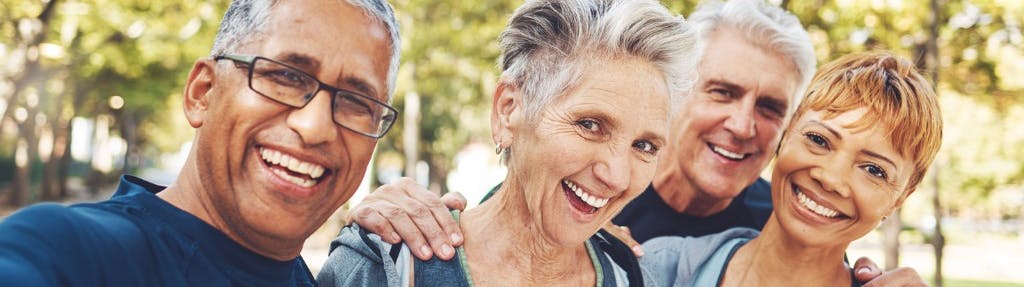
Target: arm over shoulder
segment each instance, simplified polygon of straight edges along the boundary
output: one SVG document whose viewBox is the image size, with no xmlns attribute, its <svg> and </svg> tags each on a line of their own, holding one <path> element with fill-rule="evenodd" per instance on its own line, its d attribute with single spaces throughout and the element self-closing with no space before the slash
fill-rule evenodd
<svg viewBox="0 0 1024 287">
<path fill-rule="evenodd" d="M 328 258 L 316 278 L 320 286 L 330 287 L 337 286 L 398 286 L 400 278 L 393 260 L 389 253 L 392 245 L 385 242 L 377 235 L 368 233 L 357 225 L 353 224 L 342 229 L 338 237 L 331 242 L 331 250 Z"/>
</svg>

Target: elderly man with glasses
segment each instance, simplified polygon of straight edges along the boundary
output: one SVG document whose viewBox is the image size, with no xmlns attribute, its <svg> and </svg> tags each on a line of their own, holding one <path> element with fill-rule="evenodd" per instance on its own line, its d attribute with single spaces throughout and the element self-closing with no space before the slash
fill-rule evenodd
<svg viewBox="0 0 1024 287">
<path fill-rule="evenodd" d="M 0 223 L 0 286 L 315 286 L 314 279 L 299 254 L 305 239 L 351 196 L 358 187 L 378 139 L 388 131 L 398 114 L 388 103 L 393 93 L 400 43 L 393 12 L 384 0 L 311 0 L 305 1 L 235 0 L 227 10 L 210 57 L 196 60 L 184 89 L 184 113 L 190 125 L 196 129 L 193 147 L 176 181 L 166 188 L 126 174 L 112 198 L 98 203 L 70 205 L 42 204 L 25 208 Z"/>
</svg>

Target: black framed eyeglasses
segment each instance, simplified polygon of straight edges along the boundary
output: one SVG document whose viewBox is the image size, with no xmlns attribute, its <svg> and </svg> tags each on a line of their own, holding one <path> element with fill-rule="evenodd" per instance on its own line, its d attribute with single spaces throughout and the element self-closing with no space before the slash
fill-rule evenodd
<svg viewBox="0 0 1024 287">
<path fill-rule="evenodd" d="M 331 99 L 333 120 L 337 124 L 359 134 L 374 138 L 381 138 L 386 134 L 397 118 L 398 114 L 396 109 L 374 98 L 357 92 L 334 87 L 295 67 L 261 56 L 231 55 L 221 55 L 213 58 L 217 61 L 225 59 L 236 63 L 236 67 L 242 63 L 248 67 L 248 83 L 251 90 L 267 98 L 294 108 L 304 108 L 322 89 L 334 95 Z"/>
</svg>

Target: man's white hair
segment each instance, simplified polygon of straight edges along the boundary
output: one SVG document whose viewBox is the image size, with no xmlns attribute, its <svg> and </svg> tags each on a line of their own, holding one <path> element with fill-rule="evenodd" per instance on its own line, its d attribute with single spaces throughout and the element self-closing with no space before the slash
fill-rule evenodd
<svg viewBox="0 0 1024 287">
<path fill-rule="evenodd" d="M 704 47 L 713 34 L 724 28 L 733 29 L 741 34 L 750 43 L 763 48 L 770 52 L 777 53 L 796 67 L 797 79 L 797 88 L 791 98 L 787 114 L 791 114 L 799 104 L 816 70 L 816 60 L 812 43 L 807 32 L 795 16 L 778 7 L 769 5 L 759 0 L 731 0 L 726 2 L 716 1 L 703 2 L 690 17 L 690 23 L 698 34 L 700 39 L 698 53 L 703 54 L 705 49 L 715 47 Z"/>
<path fill-rule="evenodd" d="M 211 56 L 218 56 L 229 52 L 257 38 L 263 28 L 270 14 L 270 9 L 279 2 L 275 0 L 234 0 L 230 5 L 225 13 L 211 50 Z M 401 43 L 398 24 L 391 6 L 384 0 L 344 0 L 348 3 L 359 8 L 372 18 L 377 20 L 384 25 L 390 36 L 391 56 L 387 79 L 387 101 L 389 102 L 393 97 L 399 64 L 401 50 L 400 45 Z M 352 31 L 356 34 L 361 31 Z"/>
</svg>

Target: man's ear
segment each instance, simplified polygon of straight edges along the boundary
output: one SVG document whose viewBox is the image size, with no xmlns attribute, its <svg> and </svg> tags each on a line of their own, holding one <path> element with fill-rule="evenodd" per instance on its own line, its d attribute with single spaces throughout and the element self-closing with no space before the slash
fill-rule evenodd
<svg viewBox="0 0 1024 287">
<path fill-rule="evenodd" d="M 195 128 L 201 127 L 206 117 L 209 105 L 209 98 L 208 96 L 212 89 L 213 82 L 216 77 L 214 70 L 216 62 L 210 59 L 203 58 L 196 61 L 193 66 L 184 90 L 184 98 L 183 107 L 186 118 L 191 126 Z"/>
<path fill-rule="evenodd" d="M 493 95 L 491 121 L 492 137 L 495 143 L 504 147 L 510 146 L 513 138 L 512 130 L 514 127 L 513 117 L 517 117 L 520 110 L 519 106 L 521 93 L 519 88 L 511 85 L 505 81 L 501 81 L 498 85 Z"/>
</svg>

